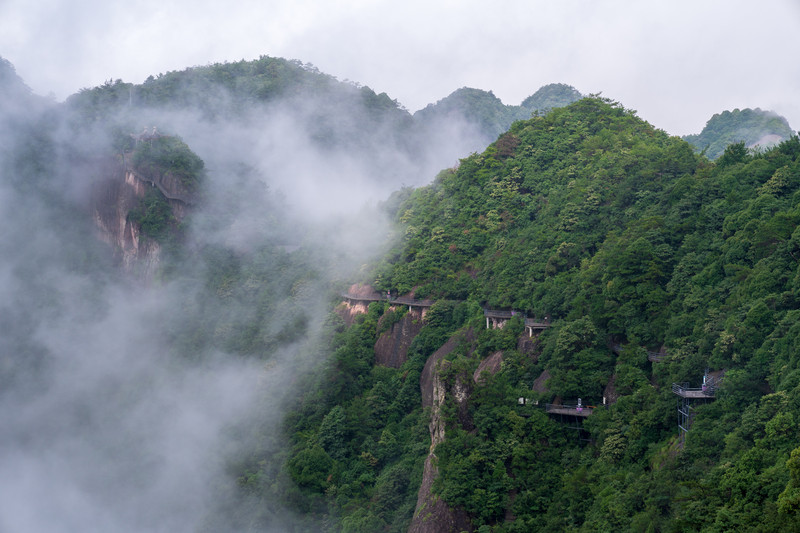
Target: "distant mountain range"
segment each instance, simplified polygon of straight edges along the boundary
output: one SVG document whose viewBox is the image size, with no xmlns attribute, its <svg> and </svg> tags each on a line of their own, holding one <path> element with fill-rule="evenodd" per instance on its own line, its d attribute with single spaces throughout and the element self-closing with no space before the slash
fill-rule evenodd
<svg viewBox="0 0 800 533">
<path fill-rule="evenodd" d="M 713 115 L 708 121 L 701 133 L 682 137 L 712 160 L 720 156 L 728 145 L 742 141 L 747 148 L 753 148 L 758 146 L 766 148 L 777 144 L 790 138 L 794 133 L 786 119 L 774 112 L 748 108 L 743 110 L 737 109 Z"/>
</svg>

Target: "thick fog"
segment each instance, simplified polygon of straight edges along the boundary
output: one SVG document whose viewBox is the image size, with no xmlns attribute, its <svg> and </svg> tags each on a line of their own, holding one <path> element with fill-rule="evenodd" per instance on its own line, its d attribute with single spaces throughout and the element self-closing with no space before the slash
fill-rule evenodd
<svg viewBox="0 0 800 533">
<path fill-rule="evenodd" d="M 292 518 L 276 503 L 249 503 L 235 490 L 242 463 L 255 456 L 268 458 L 281 447 L 280 426 L 286 403 L 300 395 L 298 376 L 323 362 L 315 343 L 337 292 L 362 274 L 364 265 L 388 244 L 392 232 L 378 204 L 401 186 L 430 182 L 441 162 L 429 154 L 444 154 L 454 165 L 458 151 L 477 142 L 452 127 L 447 135 L 424 141 L 426 152 L 399 149 L 392 124 L 377 125 L 370 140 L 320 142 L 309 118 L 326 102 L 277 101 L 233 118 L 212 118 L 190 108 L 124 109 L 85 128 L 76 128 L 66 106 L 41 99 L 13 81 L 4 91 L 0 133 L 0 407 L 0 531 L 162 532 L 291 528 Z M 188 213 L 182 254 L 169 272 L 142 279 L 123 271 L 110 246 L 98 240 L 90 199 L 93 183 L 107 177 L 98 161 L 112 155 L 110 125 L 122 124 L 136 132 L 145 127 L 180 136 L 206 163 L 202 200 Z M 241 270 L 255 270 L 242 286 L 267 297 L 238 299 L 209 288 L 210 273 L 221 269 L 208 257 L 221 257 Z M 250 355 L 208 339 L 228 338 L 224 329 L 257 324 L 265 349 Z M 337 127 L 354 119 L 355 111 L 345 107 L 325 117 Z M 230 95 L 219 94 L 221 107 Z"/>
<path fill-rule="evenodd" d="M 756 6 L 745 0 L 631 2 L 610 0 L 603 3 L 499 0 L 490 7 L 478 0 L 429 2 L 347 1 L 328 3 L 311 0 L 258 2 L 247 0 L 225 3 L 192 0 L 117 2 L 82 0 L 76 2 L 5 0 L 0 3 L 0 53 L 13 62 L 23 76 L 41 95 L 52 91 L 58 99 L 111 78 L 139 83 L 150 75 L 195 65 L 255 58 L 262 54 L 304 60 L 342 79 L 353 79 L 387 93 L 415 111 L 463 86 L 492 90 L 507 104 L 516 104 L 544 83 L 568 83 L 588 93 L 601 93 L 639 112 L 644 119 L 674 135 L 698 134 L 709 117 L 725 109 L 760 107 L 777 111 L 796 129 L 800 123 L 800 107 L 796 98 L 800 85 L 797 67 L 786 59 L 797 47 L 796 36 L 800 27 L 800 4 L 795 0 L 773 0 Z"/>
</svg>

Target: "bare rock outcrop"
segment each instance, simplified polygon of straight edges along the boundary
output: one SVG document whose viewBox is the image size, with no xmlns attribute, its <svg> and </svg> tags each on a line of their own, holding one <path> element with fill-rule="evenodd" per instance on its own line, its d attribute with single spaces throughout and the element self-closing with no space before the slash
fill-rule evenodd
<svg viewBox="0 0 800 533">
<path fill-rule="evenodd" d="M 155 240 L 143 238 L 139 225 L 129 219 L 129 213 L 139 205 L 149 186 L 124 169 L 124 165 L 111 159 L 99 165 L 95 171 L 98 175 L 93 181 L 91 196 L 92 215 L 98 232 L 98 237 L 112 247 L 114 256 L 126 273 L 134 277 L 146 280 L 151 279 L 159 266 L 161 247 Z"/>
<path fill-rule="evenodd" d="M 616 403 L 620 396 L 616 388 L 616 380 L 617 376 L 616 373 L 612 375 L 604 389 L 603 394 L 604 404 L 610 405 Z"/>
<path fill-rule="evenodd" d="M 413 340 L 420 332 L 424 324 L 422 317 L 415 313 L 407 312 L 400 321 L 392 325 L 390 329 L 381 335 L 374 346 L 374 350 L 377 364 L 393 368 L 399 368 L 407 359 L 408 350 Z"/>
<path fill-rule="evenodd" d="M 524 335 L 518 339 L 517 350 L 523 354 L 531 358 L 533 362 L 537 362 L 540 354 L 540 343 L 538 335 L 531 337 Z"/>
<path fill-rule="evenodd" d="M 334 311 L 341 316 L 347 327 L 353 324 L 357 315 L 367 313 L 369 304 L 374 301 L 378 301 L 382 299 L 381 295 L 371 286 L 367 284 L 352 284 L 344 295 L 344 301 Z"/>
<path fill-rule="evenodd" d="M 485 371 L 493 375 L 497 373 L 501 369 L 503 361 L 503 351 L 498 351 L 483 360 L 482 360 L 473 374 L 473 380 L 475 383 L 479 383 L 483 381 L 482 375 Z"/>
<path fill-rule="evenodd" d="M 419 490 L 416 510 L 408 531 L 410 533 L 459 533 L 463 531 L 473 531 L 473 527 L 468 515 L 464 510 L 451 508 L 443 501 L 431 493 L 431 487 L 438 474 L 438 470 L 435 464 L 435 456 L 432 452 L 426 459 L 424 467 L 423 480 Z"/>
<path fill-rule="evenodd" d="M 463 509 L 452 508 L 432 492 L 431 487 L 438 474 L 435 451 L 436 446 L 445 439 L 445 426 L 441 414 L 441 408 L 448 392 L 447 385 L 441 377 L 442 371 L 449 367 L 449 362 L 444 358 L 464 342 L 474 345 L 475 335 L 471 329 L 454 335 L 440 348 L 429 357 L 420 378 L 423 406 L 431 410 L 429 429 L 431 436 L 431 448 L 425 463 L 422 482 L 418 494 L 417 506 L 409 529 L 409 533 L 455 533 L 474 530 L 468 515 Z M 458 375 L 449 392 L 458 404 L 459 420 L 463 425 L 470 423 L 465 419 L 467 403 L 471 389 L 471 380 Z"/>
<path fill-rule="evenodd" d="M 538 393 L 543 394 L 547 393 L 549 391 L 546 385 L 547 381 L 551 378 L 549 371 L 546 369 L 533 381 L 533 390 Z"/>
<path fill-rule="evenodd" d="M 441 347 L 429 357 L 422 372 L 420 379 L 420 383 L 423 407 L 433 407 L 434 403 L 434 378 L 437 374 L 436 372 L 437 366 L 448 355 L 456 349 L 460 343 L 465 342 L 471 344 L 475 342 L 476 338 L 474 331 L 470 330 L 455 334 Z"/>
</svg>

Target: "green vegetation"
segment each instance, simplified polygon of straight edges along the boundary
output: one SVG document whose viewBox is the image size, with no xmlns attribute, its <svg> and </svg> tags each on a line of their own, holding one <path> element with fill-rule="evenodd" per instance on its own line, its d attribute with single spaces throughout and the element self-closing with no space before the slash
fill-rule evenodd
<svg viewBox="0 0 800 533">
<path fill-rule="evenodd" d="M 528 119 L 533 113 L 550 111 L 552 109 L 565 106 L 581 98 L 581 94 L 572 87 L 564 84 L 551 84 L 543 87 L 527 98 L 518 106 L 506 105 L 490 91 L 486 91 L 465 87 L 455 91 L 445 98 L 420 110 L 414 114 L 414 120 L 425 129 L 435 127 L 439 122 L 458 121 L 474 126 L 477 133 L 490 142 L 506 131 L 514 121 Z"/>
<path fill-rule="evenodd" d="M 156 189 L 148 188 L 145 197 L 141 199 L 138 205 L 128 213 L 129 220 L 139 225 L 142 234 L 158 242 L 162 242 L 169 238 L 170 232 L 175 230 L 176 225 L 176 221 L 168 202 L 160 192 Z"/>
<path fill-rule="evenodd" d="M 742 110 L 736 109 L 712 116 L 700 134 L 684 136 L 684 139 L 710 158 L 715 159 L 721 155 L 729 145 L 742 142 L 748 147 L 754 146 L 758 143 L 773 145 L 792 137 L 794 133 L 785 118 L 771 112 L 748 108 Z"/>
<path fill-rule="evenodd" d="M 374 303 L 362 322 L 337 334 L 331 366 L 319 379 L 327 388 L 286 421 L 295 443 L 288 465 L 299 493 L 298 508 L 331 505 L 343 531 L 403 530 L 407 526 L 427 436 L 420 400 L 381 402 L 382 390 L 413 390 L 420 383 L 415 373 L 452 332 L 469 325 L 481 332 L 474 343 L 452 352 L 442 376 L 446 384 L 469 383 L 480 359 L 500 349 L 505 359 L 500 371 L 473 384 L 466 406 L 448 393 L 445 406 L 446 440 L 436 448 L 440 475 L 433 488 L 448 504 L 465 509 L 481 531 L 798 531 L 796 447 L 800 441 L 800 361 L 796 338 L 800 338 L 800 244 L 800 141 L 796 136 L 769 150 L 751 152 L 740 143 L 729 146 L 715 164 L 696 154 L 686 142 L 658 131 L 612 101 L 593 98 L 517 123 L 484 152 L 465 158 L 457 169 L 442 172 L 431 186 L 398 192 L 386 205 L 396 216 L 400 241 L 375 268 L 376 288 L 444 300 L 463 300 L 442 323 L 432 317 L 415 342 L 415 353 L 399 371 L 374 366 L 372 350 L 383 307 Z M 683 449 L 678 446 L 676 399 L 670 383 L 688 381 L 698 387 L 705 368 L 727 371 L 716 401 L 696 404 L 694 421 Z M 532 405 L 517 405 L 518 397 L 600 405 L 610 383 L 620 399 L 607 409 L 596 410 L 583 424 L 591 442 L 581 444 L 576 433 Z M 483 330 L 479 304 L 520 310 L 553 319 L 532 353 L 517 344 L 521 321 L 497 331 Z M 382 506 L 377 483 L 391 466 L 373 447 L 386 427 L 407 450 L 392 458 L 414 469 L 388 515 Z M 666 346 L 670 357 L 660 363 L 649 363 L 643 350 Z M 546 369 L 552 377 L 544 394 L 531 392 L 532 383 Z M 614 342 L 624 346 L 618 356 L 607 347 Z M 332 435 L 332 427 L 348 428 Z"/>
<path fill-rule="evenodd" d="M 582 95 L 574 87 L 564 84 L 560 84 L 556 83 L 547 85 L 540 88 L 532 95 L 527 98 L 521 103 L 521 107 L 531 112 L 536 111 L 545 112 L 560 107 L 566 106 L 582 98 Z"/>
<path fill-rule="evenodd" d="M 138 143 L 132 157 L 132 163 L 134 168 L 148 176 L 171 174 L 179 179 L 182 186 L 189 191 L 196 191 L 203 178 L 204 170 L 204 163 L 179 137 L 162 135 Z"/>
</svg>

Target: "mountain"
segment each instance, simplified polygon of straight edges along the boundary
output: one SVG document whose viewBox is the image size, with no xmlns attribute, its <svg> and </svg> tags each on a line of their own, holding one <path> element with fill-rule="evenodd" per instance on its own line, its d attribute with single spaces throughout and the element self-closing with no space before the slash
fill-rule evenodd
<svg viewBox="0 0 800 533">
<path fill-rule="evenodd" d="M 114 122 L 134 132 L 157 123 L 164 130 L 181 131 L 191 145 L 198 143 L 190 135 L 198 130 L 198 137 L 208 137 L 233 125 L 240 131 L 245 125 L 257 131 L 249 132 L 250 139 L 263 134 L 267 123 L 284 130 L 275 134 L 290 138 L 301 136 L 323 151 L 357 153 L 363 172 L 371 174 L 372 185 L 383 185 L 380 195 L 384 196 L 400 185 L 421 185 L 442 168 L 449 166 L 466 154 L 483 149 L 516 120 L 528 118 L 531 113 L 571 102 L 581 96 L 574 88 L 561 84 L 543 86 L 521 106 L 505 105 L 489 91 L 463 88 L 412 115 L 385 93 L 376 94 L 371 88 L 337 80 L 302 62 L 263 56 L 257 60 L 215 64 L 150 76 L 141 86 L 111 79 L 99 87 L 84 89 L 67 99 L 67 105 L 83 125 Z M 191 127 L 186 125 L 186 113 L 196 116 Z"/>
<path fill-rule="evenodd" d="M 1 493 L 7 502 L 0 529 L 49 530 L 170 531 L 798 531 L 800 502 L 800 297 L 800 141 L 795 135 L 763 151 L 733 142 L 712 162 L 686 142 L 652 127 L 616 102 L 592 97 L 557 106 L 579 95 L 569 86 L 547 86 L 514 108 L 488 93 L 465 88 L 413 117 L 388 96 L 326 75 L 303 63 L 263 57 L 256 61 L 219 64 L 160 75 L 138 85 L 113 80 L 56 104 L 32 96 L 7 63 L 0 64 L 0 206 L 0 295 L 0 339 Z"/>
<path fill-rule="evenodd" d="M 385 206 L 397 223 L 398 241 L 365 279 L 375 290 L 353 287 L 346 294 L 330 331 L 330 366 L 290 418 L 292 449 L 287 470 L 300 492 L 293 497 L 300 509 L 332 508 L 346 531 L 447 531 L 676 530 L 721 531 L 736 529 L 797 531 L 800 371 L 794 338 L 798 323 L 800 150 L 798 137 L 757 153 L 734 143 L 713 164 L 695 154 L 690 144 L 655 129 L 614 102 L 589 97 L 548 114 L 517 122 L 482 153 L 463 158 L 458 168 L 442 171 L 430 186 L 398 192 Z M 394 344 L 402 359 L 386 359 L 382 354 Z"/>
<path fill-rule="evenodd" d="M 700 134 L 686 136 L 683 138 L 698 150 L 703 151 L 711 159 L 715 159 L 720 156 L 728 145 L 742 141 L 747 148 L 761 147 L 765 148 L 775 145 L 792 137 L 794 133 L 785 118 L 772 112 L 748 108 L 742 110 L 724 111 L 711 117 Z"/>
<path fill-rule="evenodd" d="M 431 138 L 454 136 L 456 132 L 468 140 L 466 145 L 457 147 L 460 152 L 453 157 L 476 151 L 481 151 L 509 128 L 514 121 L 527 119 L 535 112 L 542 112 L 558 107 L 564 106 L 581 98 L 581 94 L 570 86 L 562 84 L 551 84 L 542 87 L 517 106 L 506 105 L 490 91 L 486 91 L 464 87 L 455 91 L 445 98 L 414 113 L 413 119 L 423 131 Z"/>
<path fill-rule="evenodd" d="M 580 99 L 584 96 L 575 89 L 569 85 L 556 83 L 543 86 L 521 103 L 521 107 L 532 112 L 535 111 L 544 112 L 559 107 L 563 107 Z"/>
</svg>

